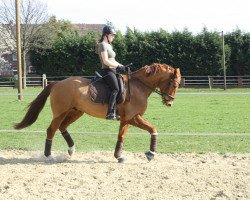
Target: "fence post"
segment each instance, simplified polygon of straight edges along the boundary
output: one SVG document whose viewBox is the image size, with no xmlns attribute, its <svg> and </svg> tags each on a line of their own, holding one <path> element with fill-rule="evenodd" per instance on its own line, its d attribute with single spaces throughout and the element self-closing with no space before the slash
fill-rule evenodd
<svg viewBox="0 0 250 200">
<path fill-rule="evenodd" d="M 47 83 L 46 74 L 43 74 L 42 77 L 42 86 L 44 89 L 47 85 Z"/>
<path fill-rule="evenodd" d="M 210 91 L 212 89 L 213 85 L 213 78 L 209 76 L 208 77 L 209 85 Z"/>
<path fill-rule="evenodd" d="M 242 77 L 238 77 L 238 87 L 242 87 L 243 85 L 243 78 Z"/>
<path fill-rule="evenodd" d="M 18 75 L 14 75 L 14 88 L 18 88 L 18 83 L 19 85 L 18 79 Z"/>
<path fill-rule="evenodd" d="M 185 78 L 181 78 L 181 81 L 180 86 L 183 87 L 185 86 Z"/>
</svg>

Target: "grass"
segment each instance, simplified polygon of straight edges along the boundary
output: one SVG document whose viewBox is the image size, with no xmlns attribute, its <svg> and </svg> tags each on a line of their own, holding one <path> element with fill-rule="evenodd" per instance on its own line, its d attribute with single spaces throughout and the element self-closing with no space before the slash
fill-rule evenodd
<svg viewBox="0 0 250 200">
<path fill-rule="evenodd" d="M 188 152 L 204 153 L 207 152 L 217 152 L 222 153 L 231 152 L 235 153 L 240 152 L 250 152 L 249 146 L 250 144 L 250 137 L 242 136 L 195 136 L 191 136 L 159 135 L 158 146 L 158 152 L 161 153 Z M 30 150 L 44 150 L 45 134 L 27 133 L 0 133 L 0 149 L 7 149 Z M 113 151 L 116 143 L 116 134 L 98 134 L 94 133 L 90 134 L 82 134 L 72 133 L 71 135 L 75 142 L 78 151 L 86 152 L 106 150 L 104 151 Z M 149 148 L 149 136 L 146 134 L 129 134 L 125 141 L 124 150 L 132 152 L 143 152 Z M 59 133 L 57 134 L 53 141 L 53 146 L 52 150 L 66 151 L 67 147 L 66 143 Z"/>
<path fill-rule="evenodd" d="M 180 89 L 176 97 L 173 107 L 169 109 L 162 105 L 159 96 L 152 94 L 149 100 L 148 108 L 144 116 L 149 122 L 156 126 L 159 133 L 159 140 L 158 151 L 162 153 L 171 152 L 198 152 L 202 153 L 207 152 L 250 152 L 250 108 L 249 104 L 250 100 L 250 87 L 243 89 L 229 89 L 225 91 L 221 89 L 215 89 L 211 90 L 205 89 Z M 119 122 L 102 120 L 85 115 L 73 124 L 68 129 L 76 143 L 78 151 L 114 150 L 119 124 Z M 48 100 L 44 109 L 41 113 L 37 121 L 30 127 L 25 129 L 21 132 L 17 132 L 9 131 L 0 133 L 0 149 L 43 150 L 46 130 L 52 117 Z M 17 93 L 16 89 L 0 88 L 0 102 L 2 115 L 0 115 L 0 130 L 13 130 L 13 124 L 20 121 L 26 112 L 25 107 L 36 97 L 28 94 L 38 94 L 42 88 L 29 88 L 23 91 L 24 95 L 23 101 L 17 101 Z M 146 151 L 149 147 L 149 135 L 144 131 L 134 127 L 130 127 L 125 142 L 124 150 L 136 152 Z M 67 145 L 59 133 L 53 141 L 53 150 L 65 150 Z M 44 133 L 34 133 L 29 131 L 43 131 Z M 185 135 L 178 135 L 178 133 L 185 133 Z M 214 133 L 219 133 L 219 135 L 214 135 Z"/>
</svg>

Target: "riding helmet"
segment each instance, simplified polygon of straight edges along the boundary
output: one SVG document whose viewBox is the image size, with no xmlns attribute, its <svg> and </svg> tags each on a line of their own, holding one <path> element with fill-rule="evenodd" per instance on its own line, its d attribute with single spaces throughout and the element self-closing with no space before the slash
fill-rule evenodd
<svg viewBox="0 0 250 200">
<path fill-rule="evenodd" d="M 113 27 L 112 27 L 108 25 L 104 26 L 104 27 L 102 31 L 103 36 L 104 35 L 109 34 L 114 34 L 115 36 L 116 33 Z"/>
</svg>

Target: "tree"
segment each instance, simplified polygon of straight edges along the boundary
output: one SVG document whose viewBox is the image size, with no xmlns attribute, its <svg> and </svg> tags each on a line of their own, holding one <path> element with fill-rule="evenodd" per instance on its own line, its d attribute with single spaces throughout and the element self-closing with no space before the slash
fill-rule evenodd
<svg viewBox="0 0 250 200">
<path fill-rule="evenodd" d="M 65 33 L 70 34 L 78 34 L 78 32 L 77 28 L 72 25 L 69 21 L 65 20 L 57 20 L 55 16 L 51 16 L 47 22 L 41 25 L 42 27 L 42 31 L 39 31 L 32 39 L 31 46 L 30 50 L 34 53 L 44 54 L 47 50 L 51 49 L 58 38 L 59 37 L 63 37 Z"/>
<path fill-rule="evenodd" d="M 231 69 L 233 70 L 233 74 L 240 75 L 246 75 L 250 73 L 250 35 L 249 33 L 245 33 L 238 29 L 234 31 L 234 32 L 226 34 L 225 37 L 225 42 L 230 46 L 231 50 L 231 54 L 230 58 L 231 64 Z"/>
<path fill-rule="evenodd" d="M 91 72 L 92 73 L 94 67 L 96 67 L 96 63 L 91 60 L 98 60 L 92 56 L 97 56 L 94 52 L 94 46 L 96 38 L 95 33 L 88 33 L 83 35 L 79 32 L 77 27 L 76 27 L 66 20 L 56 20 L 56 17 L 52 16 L 49 21 L 45 24 L 48 34 L 44 31 L 42 36 L 39 34 L 37 40 L 40 41 L 39 45 L 33 46 L 30 52 L 30 60 L 32 65 L 36 66 L 37 73 L 40 74 L 46 73 L 48 75 L 75 75 L 85 73 L 85 75 Z M 48 38 L 49 36 L 51 40 L 49 45 L 44 43 L 49 39 L 45 40 L 42 38 Z M 86 69 L 85 65 L 91 66 L 90 69 Z"/>
<path fill-rule="evenodd" d="M 128 61 L 126 59 L 127 52 L 125 39 L 124 38 L 121 32 L 119 31 L 117 31 L 116 37 L 113 43 L 112 44 L 116 53 L 116 58 L 118 62 L 124 64 L 124 65 L 128 64 Z"/>
<path fill-rule="evenodd" d="M 38 37 L 36 36 L 41 33 L 44 29 L 44 23 L 48 21 L 47 7 L 46 4 L 42 3 L 38 0 L 21 0 L 20 6 L 21 30 L 21 49 L 22 53 L 23 79 L 24 81 L 23 86 L 25 89 L 26 85 L 26 56 L 29 51 L 32 47 L 32 46 L 36 45 L 37 40 L 33 39 Z M 15 13 L 15 0 L 0 0 L 0 23 L 5 31 L 10 37 L 10 38 L 16 42 L 17 38 L 15 22 L 16 18 Z M 6 38 L 4 43 L 8 43 L 8 38 Z"/>
</svg>

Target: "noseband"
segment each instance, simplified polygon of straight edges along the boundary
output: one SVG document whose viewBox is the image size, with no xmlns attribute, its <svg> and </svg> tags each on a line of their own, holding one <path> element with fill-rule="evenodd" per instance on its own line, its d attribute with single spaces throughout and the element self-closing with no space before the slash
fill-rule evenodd
<svg viewBox="0 0 250 200">
<path fill-rule="evenodd" d="M 161 96 L 163 99 L 167 96 L 168 97 L 172 100 L 176 99 L 175 98 L 175 97 L 166 93 L 162 92 L 158 89 L 155 89 L 154 92 Z"/>
</svg>

